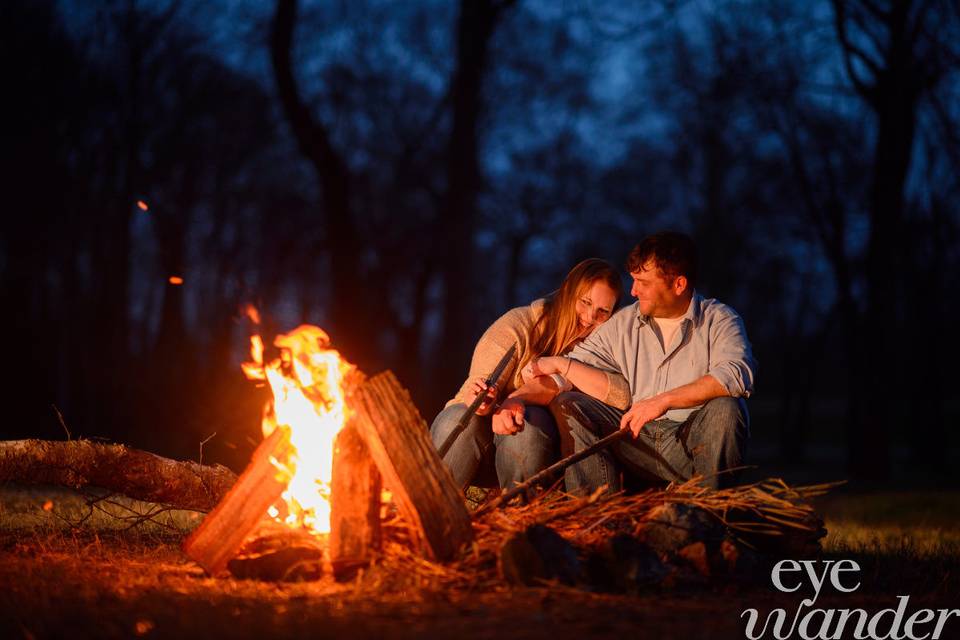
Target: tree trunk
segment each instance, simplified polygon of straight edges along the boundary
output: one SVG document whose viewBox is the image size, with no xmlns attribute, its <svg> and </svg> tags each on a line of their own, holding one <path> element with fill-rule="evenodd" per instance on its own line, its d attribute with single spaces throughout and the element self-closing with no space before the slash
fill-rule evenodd
<svg viewBox="0 0 960 640">
<path fill-rule="evenodd" d="M 477 225 L 476 199 L 481 183 L 478 153 L 478 127 L 481 111 L 483 78 L 485 74 L 489 44 L 504 5 L 488 0 L 461 0 L 456 32 L 457 61 L 451 84 L 453 110 L 451 135 L 447 145 L 447 185 L 440 217 L 447 245 L 442 268 L 444 286 L 443 327 L 439 350 L 437 377 L 445 386 L 461 378 L 468 365 L 472 345 L 469 338 L 472 334 L 471 294 L 475 276 L 475 255 L 473 243 Z"/>
<path fill-rule="evenodd" d="M 370 368 L 374 357 L 373 324 L 368 301 L 376 296 L 371 294 L 369 282 L 365 282 L 360 262 L 362 245 L 350 204 L 351 172 L 341 155 L 335 150 L 325 127 L 315 119 L 303 100 L 295 78 L 291 61 L 294 29 L 297 18 L 297 0 L 278 0 L 271 37 L 271 57 L 278 94 L 285 114 L 300 151 L 315 169 L 321 186 L 321 207 L 327 225 L 323 250 L 330 255 L 332 300 L 330 304 L 331 336 L 338 349 L 349 360 L 364 369 Z"/>
</svg>

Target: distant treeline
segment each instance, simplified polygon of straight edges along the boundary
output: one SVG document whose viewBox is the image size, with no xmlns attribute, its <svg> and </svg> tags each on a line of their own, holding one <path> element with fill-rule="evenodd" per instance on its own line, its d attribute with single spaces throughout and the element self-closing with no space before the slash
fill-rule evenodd
<svg viewBox="0 0 960 640">
<path fill-rule="evenodd" d="M 960 11 L 951 0 L 755 0 L 565 3 L 525 0 L 315 3 L 224 3 L 230 10 L 191 0 L 106 2 L 88 9 L 71 2 L 13 0 L 0 7 L 0 63 L 6 83 L 2 146 L 3 230 L 0 240 L 0 330 L 6 341 L 2 437 L 61 437 L 60 416 L 74 435 L 109 437 L 170 455 L 195 456 L 207 435 L 204 457 L 242 465 L 256 438 L 263 393 L 244 381 L 239 369 L 249 329 L 240 310 L 247 302 L 259 306 L 267 335 L 306 322 L 322 325 L 345 355 L 369 372 L 391 367 L 410 389 L 428 421 L 462 381 L 476 338 L 499 313 L 551 291 L 576 260 L 595 255 L 620 263 L 643 234 L 667 227 L 689 231 L 702 248 L 702 292 L 731 304 L 744 316 L 760 363 L 753 433 L 778 442 L 784 458 L 801 459 L 813 443 L 827 436 L 845 445 L 852 474 L 877 481 L 888 477 L 899 449 L 937 478 L 954 477 L 957 410 L 952 403 L 960 265 Z"/>
</svg>

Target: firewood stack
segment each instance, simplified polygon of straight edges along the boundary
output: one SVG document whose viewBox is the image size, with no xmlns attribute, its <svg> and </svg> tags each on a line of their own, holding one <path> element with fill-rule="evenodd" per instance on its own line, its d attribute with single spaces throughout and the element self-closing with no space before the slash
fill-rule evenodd
<svg viewBox="0 0 960 640">
<path fill-rule="evenodd" d="M 381 547 L 380 519 L 382 486 L 389 489 L 401 515 L 411 528 L 410 537 L 423 557 L 438 561 L 451 560 L 473 537 L 471 521 L 456 484 L 431 443 L 426 425 L 406 391 L 389 370 L 353 385 L 346 395 L 353 414 L 338 435 L 335 445 L 331 489 L 331 530 L 329 540 L 329 561 L 337 579 L 349 578 L 373 559 Z M 231 490 L 184 543 L 184 551 L 211 575 L 218 575 L 230 566 L 231 573 L 250 574 L 240 561 L 244 556 L 240 551 L 251 548 L 270 548 L 271 555 L 293 562 L 290 544 L 265 544 L 257 538 L 258 531 L 271 530 L 263 525 L 269 507 L 279 500 L 288 479 L 282 471 L 292 448 L 283 428 L 278 428 L 254 453 L 250 463 Z M 284 572 L 254 552 L 257 566 L 270 565 L 269 578 L 282 577 Z M 305 556 L 316 565 L 316 554 L 312 550 Z M 312 570 L 294 575 L 313 575 Z M 303 544 L 308 551 L 316 545 Z"/>
</svg>

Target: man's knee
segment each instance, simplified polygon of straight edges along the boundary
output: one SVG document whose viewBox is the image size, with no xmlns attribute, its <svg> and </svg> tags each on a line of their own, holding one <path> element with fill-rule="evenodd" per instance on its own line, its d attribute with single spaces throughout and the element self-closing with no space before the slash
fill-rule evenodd
<svg viewBox="0 0 960 640">
<path fill-rule="evenodd" d="M 738 398 L 728 397 L 718 397 L 707 402 L 701 409 L 699 418 L 703 425 L 718 435 L 735 435 L 744 431 L 747 423 L 747 417 L 741 402 Z"/>
<path fill-rule="evenodd" d="M 571 391 L 558 394 L 547 407 L 550 413 L 558 425 L 569 425 L 573 424 L 584 426 L 589 422 L 586 418 L 586 413 L 591 405 L 599 402 L 592 397 L 580 392 Z"/>
<path fill-rule="evenodd" d="M 585 394 L 574 391 L 562 392 L 556 395 L 548 406 L 549 411 L 555 416 L 560 413 L 569 413 L 571 409 L 578 407 L 582 403 L 585 398 L 590 398 Z"/>
</svg>

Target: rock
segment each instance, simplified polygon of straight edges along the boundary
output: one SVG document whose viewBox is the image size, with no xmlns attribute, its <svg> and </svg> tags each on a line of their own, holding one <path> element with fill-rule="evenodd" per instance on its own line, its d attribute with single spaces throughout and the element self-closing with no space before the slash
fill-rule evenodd
<svg viewBox="0 0 960 640">
<path fill-rule="evenodd" d="M 591 555 L 588 562 L 588 574 L 591 585 L 605 591 L 634 592 L 658 586 L 669 572 L 669 568 L 661 560 L 660 555 L 643 542 L 628 534 L 618 534 L 608 540 L 600 551 Z"/>
<path fill-rule="evenodd" d="M 820 541 L 827 533 L 822 519 L 815 513 L 810 512 L 799 523 L 803 528 L 780 526 L 781 535 L 770 535 L 759 533 L 738 532 L 738 536 L 762 553 L 776 556 L 796 558 L 817 558 L 822 550 Z M 733 528 L 738 524 L 769 523 L 755 512 L 738 509 L 733 509 L 726 515 Z"/>
<path fill-rule="evenodd" d="M 640 533 L 641 539 L 655 551 L 661 554 L 675 554 L 681 549 L 696 542 L 713 543 L 719 544 L 725 538 L 726 528 L 718 519 L 704 509 L 679 503 L 668 503 L 652 509 L 648 515 Z"/>
<path fill-rule="evenodd" d="M 695 570 L 701 575 L 706 578 L 710 578 L 714 573 L 711 568 L 711 561 L 706 544 L 701 541 L 688 545 L 677 552 L 677 556 L 685 561 Z"/>
<path fill-rule="evenodd" d="M 721 544 L 720 553 L 725 570 L 727 574 L 741 581 L 751 581 L 759 579 L 766 580 L 768 575 L 767 564 L 763 556 L 755 550 L 726 538 Z"/>
<path fill-rule="evenodd" d="M 509 538 L 500 549 L 498 566 L 501 575 L 508 583 L 533 586 L 544 580 L 558 580 L 566 584 L 573 584 L 580 578 L 582 567 L 575 548 L 558 534 L 545 525 L 533 525 Z"/>
<path fill-rule="evenodd" d="M 764 567 L 763 557 L 757 552 L 730 539 L 726 538 L 719 542 L 695 542 L 679 550 L 676 555 L 677 560 L 704 578 L 730 580 L 741 582 L 748 582 L 766 574 Z"/>
</svg>

